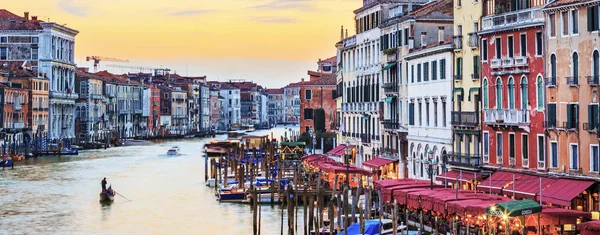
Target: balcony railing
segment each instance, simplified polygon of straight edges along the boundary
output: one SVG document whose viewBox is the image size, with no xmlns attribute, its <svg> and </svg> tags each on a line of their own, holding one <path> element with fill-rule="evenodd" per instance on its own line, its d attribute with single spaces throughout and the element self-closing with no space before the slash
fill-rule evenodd
<svg viewBox="0 0 600 235">
<path fill-rule="evenodd" d="M 514 65 L 517 67 L 528 67 L 528 58 L 525 56 L 517 56 L 515 57 L 514 58 Z"/>
<path fill-rule="evenodd" d="M 470 155 L 458 153 L 450 153 L 452 154 L 447 154 L 447 163 L 450 165 L 462 166 L 466 166 L 477 167 L 481 165 L 481 156 L 479 155 Z"/>
<path fill-rule="evenodd" d="M 600 84 L 600 76 L 596 75 L 597 76 L 589 76 L 585 77 L 587 78 L 588 85 L 593 86 L 599 86 Z"/>
<path fill-rule="evenodd" d="M 463 80 L 462 79 L 462 74 L 458 74 L 453 76 L 454 80 L 459 81 Z"/>
<path fill-rule="evenodd" d="M 118 113 L 121 114 L 128 114 L 131 112 L 129 110 L 125 109 L 121 109 L 121 111 L 120 109 Z"/>
<path fill-rule="evenodd" d="M 548 121 L 543 122 L 545 123 L 544 127 L 547 129 L 556 129 L 557 127 L 557 123 L 556 121 L 552 122 Z"/>
<path fill-rule="evenodd" d="M 568 130 L 569 131 L 578 131 L 579 127 L 579 123 L 575 122 L 563 122 L 563 128 Z"/>
<path fill-rule="evenodd" d="M 480 75 L 478 74 L 471 74 L 471 78 L 472 80 L 476 80 L 480 79 Z"/>
<path fill-rule="evenodd" d="M 565 77 L 567 81 L 567 84 L 570 86 L 578 86 L 579 84 L 579 77 L 577 76 L 568 76 L 570 77 Z"/>
<path fill-rule="evenodd" d="M 453 41 L 454 49 L 457 50 L 462 50 L 462 35 L 456 35 L 454 36 L 453 37 Z"/>
<path fill-rule="evenodd" d="M 547 77 L 545 80 L 545 82 L 546 86 L 551 87 L 556 87 L 557 83 L 557 78 L 555 77 Z"/>
<path fill-rule="evenodd" d="M 528 110 L 506 109 L 488 109 L 484 111 L 484 122 L 489 125 L 496 125 L 500 124 L 509 125 L 526 125 L 530 123 L 529 114 Z"/>
<path fill-rule="evenodd" d="M 398 86 L 396 82 L 392 82 L 388 83 L 385 83 L 382 85 L 382 89 L 383 88 L 385 92 L 397 92 L 398 90 Z"/>
<path fill-rule="evenodd" d="M 13 105 L 15 111 L 19 111 L 22 110 L 22 105 L 17 103 L 15 105 L 14 103 L 14 107 Z"/>
<path fill-rule="evenodd" d="M 15 122 L 7 125 L 10 126 L 8 127 L 15 129 L 21 129 L 25 127 L 24 123 L 22 122 Z"/>
<path fill-rule="evenodd" d="M 367 134 L 361 134 L 360 136 L 362 144 L 363 143 L 370 143 L 371 141 L 371 139 L 369 135 Z"/>
<path fill-rule="evenodd" d="M 394 52 L 394 53 L 386 55 L 386 62 L 389 63 L 395 62 L 397 59 L 397 52 Z"/>
<path fill-rule="evenodd" d="M 452 113 L 452 117 L 451 124 L 457 126 L 475 127 L 477 126 L 479 122 L 478 113 L 476 112 L 463 112 L 453 111 Z"/>
<path fill-rule="evenodd" d="M 514 58 L 502 58 L 502 67 L 505 68 L 509 68 L 514 67 L 515 63 Z"/>
<path fill-rule="evenodd" d="M 585 130 L 589 132 L 596 132 L 597 130 L 597 126 L 593 124 L 591 126 L 590 123 L 583 123 L 583 130 Z"/>
<path fill-rule="evenodd" d="M 495 69 L 497 69 L 502 67 L 502 60 L 500 59 L 490 59 L 490 68 Z"/>
<path fill-rule="evenodd" d="M 510 12 L 502 14 L 497 14 L 489 16 L 482 17 L 482 30 L 488 30 L 495 29 L 512 26 L 515 26 L 532 23 L 544 23 L 544 16 L 542 11 L 538 8 L 531 8 L 522 10 Z"/>
<path fill-rule="evenodd" d="M 384 129 L 393 130 L 398 129 L 399 127 L 399 122 L 396 120 L 391 120 L 387 119 L 389 120 L 383 120 L 382 123 L 384 127 Z"/>
<path fill-rule="evenodd" d="M 474 48 L 478 47 L 479 45 L 479 40 L 477 34 L 474 32 L 468 34 L 468 46 Z"/>
<path fill-rule="evenodd" d="M 104 97 L 102 95 L 96 94 L 92 94 L 91 97 L 93 99 L 98 99 L 100 100 Z"/>
</svg>

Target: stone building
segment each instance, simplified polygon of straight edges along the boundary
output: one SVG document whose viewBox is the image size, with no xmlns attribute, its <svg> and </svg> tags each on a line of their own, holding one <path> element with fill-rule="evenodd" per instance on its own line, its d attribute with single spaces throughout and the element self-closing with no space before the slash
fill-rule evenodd
<svg viewBox="0 0 600 235">
<path fill-rule="evenodd" d="M 267 109 L 268 119 L 269 123 L 273 125 L 279 124 L 284 122 L 284 91 L 283 87 L 278 89 L 266 89 L 266 93 L 268 97 L 268 103 L 267 101 L 268 111 Z"/>
</svg>

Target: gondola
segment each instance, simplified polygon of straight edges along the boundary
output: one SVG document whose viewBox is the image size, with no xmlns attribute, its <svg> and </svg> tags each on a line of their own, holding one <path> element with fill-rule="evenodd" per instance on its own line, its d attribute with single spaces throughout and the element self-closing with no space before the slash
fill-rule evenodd
<svg viewBox="0 0 600 235">
<path fill-rule="evenodd" d="M 110 203 L 114 201 L 115 192 L 109 187 L 108 189 L 103 192 L 102 192 L 99 194 L 100 198 L 100 202 L 105 203 Z"/>
</svg>

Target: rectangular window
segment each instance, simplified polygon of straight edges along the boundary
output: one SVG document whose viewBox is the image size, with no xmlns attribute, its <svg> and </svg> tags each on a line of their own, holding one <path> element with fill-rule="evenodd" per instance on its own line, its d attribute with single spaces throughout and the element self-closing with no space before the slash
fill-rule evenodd
<svg viewBox="0 0 600 235">
<path fill-rule="evenodd" d="M 513 36 L 508 36 L 507 38 L 507 42 L 508 56 L 509 58 L 513 58 L 514 56 L 514 41 Z"/>
<path fill-rule="evenodd" d="M 547 106 L 547 123 L 546 127 L 549 128 L 555 128 L 556 126 L 556 103 L 549 103 Z"/>
<path fill-rule="evenodd" d="M 503 143 L 502 137 L 502 133 L 497 133 L 497 157 L 500 158 L 502 157 L 502 141 Z"/>
<path fill-rule="evenodd" d="M 501 39 L 500 37 L 496 37 L 495 42 L 495 58 L 497 59 L 501 59 Z"/>
<path fill-rule="evenodd" d="M 39 42 L 39 37 L 32 37 L 32 44 L 38 44 Z"/>
<path fill-rule="evenodd" d="M 567 128 L 570 129 L 578 129 L 578 104 L 567 104 Z"/>
<path fill-rule="evenodd" d="M 482 55 L 482 59 L 483 61 L 487 61 L 488 59 L 488 50 L 487 39 L 482 39 L 481 45 Z"/>
<path fill-rule="evenodd" d="M 443 60 L 440 60 L 440 79 L 443 80 L 446 78 L 445 75 L 445 59 L 441 59 Z"/>
<path fill-rule="evenodd" d="M 578 10 L 572 10 L 571 13 L 571 24 L 572 34 L 578 34 Z"/>
<path fill-rule="evenodd" d="M 442 126 L 445 127 L 447 126 L 446 113 L 446 102 L 444 101 L 442 101 Z"/>
<path fill-rule="evenodd" d="M 305 99 L 307 100 L 311 100 L 312 98 L 312 90 L 305 90 Z"/>
<path fill-rule="evenodd" d="M 426 125 L 429 126 L 430 126 L 430 117 L 429 106 L 429 102 L 427 102 L 426 105 Z"/>
<path fill-rule="evenodd" d="M 406 28 L 404 30 L 404 44 L 406 47 L 409 43 L 409 30 L 410 29 Z"/>
<path fill-rule="evenodd" d="M 9 59 L 6 57 L 8 57 L 7 52 L 7 48 L 5 47 L 0 47 L 0 60 L 5 60 Z"/>
<path fill-rule="evenodd" d="M 536 56 L 541 56 L 543 51 L 543 43 L 542 32 L 536 32 Z"/>
<path fill-rule="evenodd" d="M 576 144 L 570 144 L 570 169 L 573 170 L 577 170 L 579 169 L 578 160 L 578 145 Z"/>
<path fill-rule="evenodd" d="M 37 60 L 38 58 L 38 48 L 32 48 L 31 59 L 33 60 Z"/>
<path fill-rule="evenodd" d="M 307 120 L 312 120 L 313 118 L 313 109 L 309 108 L 305 108 L 304 111 L 304 119 Z"/>
<path fill-rule="evenodd" d="M 438 105 L 436 101 L 433 102 L 434 116 L 434 126 L 437 127 L 438 125 Z"/>
<path fill-rule="evenodd" d="M 568 12 L 566 11 L 564 12 L 562 12 L 562 35 L 565 36 L 569 34 L 569 29 L 568 31 L 569 25 L 569 19 Z"/>
<path fill-rule="evenodd" d="M 472 79 L 478 79 L 480 74 L 480 70 L 481 62 L 478 55 L 477 57 L 477 55 L 473 57 L 473 64 L 474 66 L 473 71 L 474 77 L 473 75 Z"/>
<path fill-rule="evenodd" d="M 422 72 L 421 68 L 421 64 L 417 64 L 417 82 L 421 82 L 421 70 Z"/>
<path fill-rule="evenodd" d="M 599 149 L 598 145 L 591 145 L 590 148 L 590 162 L 591 166 L 590 167 L 590 171 L 595 172 L 599 172 L 599 159 L 600 161 Z"/>
<path fill-rule="evenodd" d="M 521 34 L 520 37 L 520 56 L 526 56 L 527 51 L 526 48 L 526 44 L 527 42 L 526 38 L 526 34 Z"/>
<path fill-rule="evenodd" d="M 510 133 L 509 136 L 509 147 L 508 145 L 509 151 L 509 158 L 514 159 L 516 156 L 516 152 L 515 147 L 516 149 L 515 140 L 515 135 L 514 133 Z"/>
<path fill-rule="evenodd" d="M 522 134 L 522 152 L 522 159 L 528 159 L 528 152 L 529 148 L 528 143 L 528 135 L 526 134 Z"/>
<path fill-rule="evenodd" d="M 462 5 L 462 1 L 461 0 L 457 0 L 457 8 L 460 8 Z"/>
<path fill-rule="evenodd" d="M 456 60 L 456 78 L 454 79 L 458 80 L 462 80 L 462 57 L 458 57 Z"/>
<path fill-rule="evenodd" d="M 549 14 L 549 33 L 550 37 L 555 37 L 556 35 L 556 18 L 555 14 Z"/>
<path fill-rule="evenodd" d="M 431 64 L 432 69 L 431 74 L 432 75 L 431 78 L 433 80 L 437 80 L 437 61 L 432 61 Z"/>
<path fill-rule="evenodd" d="M 422 110 L 422 103 L 419 102 L 418 104 L 418 108 L 419 122 L 419 126 L 423 126 L 422 117 L 423 117 Z"/>
<path fill-rule="evenodd" d="M 592 6 L 587 8 L 587 19 L 588 31 L 592 32 L 593 31 L 598 31 L 600 28 L 600 11 L 599 13 L 600 6 Z"/>
<path fill-rule="evenodd" d="M 423 64 L 423 81 L 428 81 L 429 79 L 429 64 L 430 63 L 426 62 L 424 63 Z"/>
<path fill-rule="evenodd" d="M 597 128 L 597 124 L 599 120 L 598 117 L 598 104 L 591 104 L 589 105 L 588 106 L 588 130 L 596 130 Z"/>
<path fill-rule="evenodd" d="M 411 83 L 414 83 L 415 81 L 414 76 L 415 78 L 414 71 L 414 65 L 411 65 Z"/>
<path fill-rule="evenodd" d="M 414 121 L 415 118 L 414 117 L 415 113 L 414 115 L 414 103 L 409 103 L 409 107 L 408 105 L 409 110 L 408 111 L 409 125 L 413 125 L 415 124 Z"/>
<path fill-rule="evenodd" d="M 0 43 L 7 43 L 8 39 L 7 41 L 7 37 L 0 37 Z"/>
<path fill-rule="evenodd" d="M 484 156 L 488 156 L 489 154 L 489 132 L 484 132 L 483 135 L 483 154 Z"/>
<path fill-rule="evenodd" d="M 551 142 L 551 155 L 552 159 L 551 166 L 553 168 L 558 168 L 558 146 L 557 142 Z"/>
</svg>

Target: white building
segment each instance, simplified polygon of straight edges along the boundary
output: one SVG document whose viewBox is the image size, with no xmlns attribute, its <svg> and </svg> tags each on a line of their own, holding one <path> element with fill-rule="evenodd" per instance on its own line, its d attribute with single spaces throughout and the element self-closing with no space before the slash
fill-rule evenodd
<svg viewBox="0 0 600 235">
<path fill-rule="evenodd" d="M 49 134 L 52 139 L 75 138 L 74 123 L 75 101 L 78 95 L 74 93 L 75 74 L 74 49 L 74 37 L 80 32 L 60 24 L 38 20 L 36 16 L 29 18 L 29 13 L 25 11 L 24 18 L 4 10 L 0 10 L 0 21 L 14 22 L 0 25 L 0 61 L 28 61 L 32 69 L 46 75 L 50 83 L 50 106 L 49 113 L 50 119 Z"/>
<path fill-rule="evenodd" d="M 230 129 L 232 125 L 239 125 L 241 118 L 241 112 L 240 89 L 227 85 L 223 84 L 220 88 L 220 94 L 224 99 L 224 103 L 222 107 L 224 114 L 225 123 Z"/>
<path fill-rule="evenodd" d="M 429 179 L 428 162 L 437 162 L 437 172 L 433 171 L 434 177 L 441 172 L 444 153 L 452 151 L 452 143 L 451 113 L 452 105 L 452 70 L 453 48 L 451 37 L 444 38 L 447 29 L 451 34 L 452 30 L 439 27 L 437 37 L 422 37 L 420 45 L 404 56 L 408 69 L 408 132 L 408 173 L 409 178 L 424 179 Z"/>
</svg>

